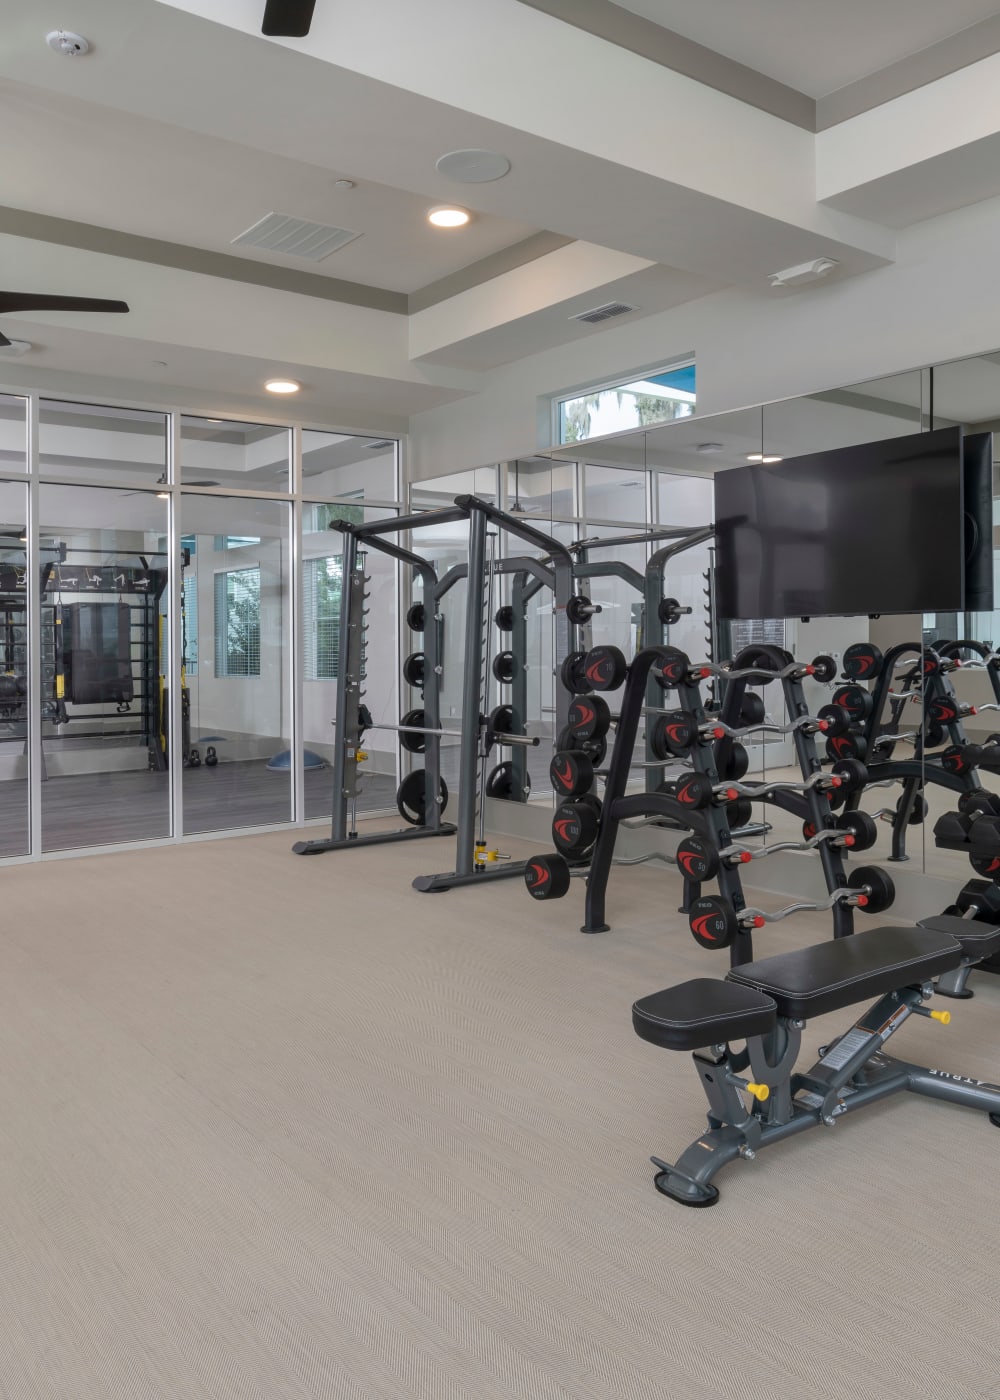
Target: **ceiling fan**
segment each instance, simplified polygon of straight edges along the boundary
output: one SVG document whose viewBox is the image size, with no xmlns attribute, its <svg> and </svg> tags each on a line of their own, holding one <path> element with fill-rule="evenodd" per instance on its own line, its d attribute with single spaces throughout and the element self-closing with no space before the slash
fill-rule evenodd
<svg viewBox="0 0 1000 1400">
<path fill-rule="evenodd" d="M 309 32 L 316 0 L 267 0 L 261 31 L 265 36 L 280 37 L 306 37 Z"/>
<path fill-rule="evenodd" d="M 90 312 L 128 312 L 130 308 L 126 302 L 106 299 L 39 294 L 20 292 L 0 292 L 0 314 L 34 310 Z M 10 345 L 11 341 L 0 330 L 0 347 Z"/>
</svg>

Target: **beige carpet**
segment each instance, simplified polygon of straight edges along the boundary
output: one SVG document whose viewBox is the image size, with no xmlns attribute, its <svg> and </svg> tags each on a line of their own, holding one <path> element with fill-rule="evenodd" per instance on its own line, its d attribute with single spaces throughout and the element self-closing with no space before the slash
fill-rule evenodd
<svg viewBox="0 0 1000 1400">
<path fill-rule="evenodd" d="M 982 1397 L 1000 1395 L 997 1175 L 1000 1134 L 979 1115 L 926 1100 L 899 1098 L 725 1169 L 715 1209 L 686 1211 L 653 1191 L 649 1152 L 675 1157 L 703 1126 L 703 1098 L 687 1056 L 656 1050 L 631 1032 L 632 999 L 673 981 L 726 969 L 694 944 L 676 911 L 679 887 L 662 869 L 617 871 L 611 891 L 612 934 L 581 936 L 582 886 L 561 903 L 534 904 L 518 881 L 429 897 L 410 890 L 412 875 L 450 867 L 455 847 L 445 840 L 297 859 L 288 833 L 4 869 L 0 936 L 0 1392 L 11 1400 L 167 1397 L 171 1400 L 598 1398 Z M 897 1037 L 901 1052 L 984 1078 L 1000 1078 L 1000 979 L 978 975 L 974 1001 L 954 1004 L 951 1028 L 915 1018 Z M 806 915 L 761 933 L 759 954 L 828 935 L 827 918 Z M 816 1021 L 806 1032 L 812 1046 L 833 1028 Z"/>
</svg>

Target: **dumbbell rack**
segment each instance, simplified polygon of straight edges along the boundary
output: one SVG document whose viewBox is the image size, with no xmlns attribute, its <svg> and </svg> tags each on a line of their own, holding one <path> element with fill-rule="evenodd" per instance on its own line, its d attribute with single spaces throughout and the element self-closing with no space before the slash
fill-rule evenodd
<svg viewBox="0 0 1000 1400">
<path fill-rule="evenodd" d="M 800 681 L 813 668 L 796 664 L 775 648 L 755 647 L 742 651 L 728 672 L 717 666 L 693 667 L 684 653 L 668 647 L 653 647 L 640 652 L 629 667 L 607 779 L 604 800 L 588 878 L 584 932 L 606 932 L 606 892 L 620 823 L 635 818 L 662 816 L 700 836 L 716 853 L 731 849 L 733 840 L 726 803 L 726 778 L 721 776 L 718 764 L 725 739 L 712 739 L 713 721 L 740 734 L 739 717 L 748 685 L 781 679 L 790 716 L 799 721 L 809 715 Z M 626 795 L 626 785 L 639 723 L 650 677 L 662 677 L 667 687 L 675 689 L 680 706 L 704 738 L 692 744 L 690 756 L 694 772 L 705 778 L 717 796 L 705 809 L 694 810 L 669 791 Z M 739 785 L 733 790 L 770 802 L 811 823 L 817 832 L 835 829 L 837 824 L 826 792 L 815 780 L 823 770 L 809 726 L 798 724 L 791 732 L 804 782 L 797 790 L 765 781 Z M 720 860 L 716 876 L 721 896 L 738 916 L 747 907 L 737 864 Z M 831 839 L 817 844 L 826 885 L 831 895 L 847 886 L 841 850 Z M 718 716 L 706 712 L 700 681 L 715 672 L 725 681 L 722 709 Z M 741 922 L 730 946 L 733 966 L 752 959 L 752 931 Z M 831 906 L 836 938 L 853 933 L 853 909 L 841 899 Z M 686 878 L 685 903 L 699 897 L 700 884 Z M 817 848 L 808 842 L 791 843 L 799 849 Z"/>
<path fill-rule="evenodd" d="M 907 861 L 906 838 L 909 826 L 923 819 L 922 789 L 927 782 L 961 794 L 982 788 L 976 772 L 956 773 L 942 765 L 948 755 L 968 742 L 961 720 L 962 710 L 948 672 L 957 663 L 918 643 L 900 643 L 882 655 L 877 648 L 860 644 L 844 653 L 845 679 L 857 683 L 874 679 L 870 713 L 857 729 L 860 745 L 851 734 L 843 744 L 835 737 L 827 742 L 829 757 L 858 756 L 867 766 L 869 784 L 901 780 L 903 791 L 893 817 L 890 862 Z M 897 674 L 907 656 L 913 656 L 913 664 L 901 683 L 922 701 L 922 713 L 912 758 L 878 760 L 878 739 L 896 735 L 905 702 L 899 698 Z M 861 802 L 861 789 L 849 795 L 846 810 L 856 810 Z M 940 753 L 929 754 L 928 749 L 937 748 L 947 740 L 949 746 Z M 933 720 L 930 713 L 940 706 L 941 721 Z M 852 652 L 861 659 L 861 670 L 852 661 Z"/>
</svg>

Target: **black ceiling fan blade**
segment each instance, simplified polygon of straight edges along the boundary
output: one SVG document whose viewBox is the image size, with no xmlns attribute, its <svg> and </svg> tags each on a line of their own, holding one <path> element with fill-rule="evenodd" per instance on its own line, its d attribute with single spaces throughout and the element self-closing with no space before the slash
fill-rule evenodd
<svg viewBox="0 0 1000 1400">
<path fill-rule="evenodd" d="M 306 37 L 309 32 L 315 6 L 315 0 L 267 0 L 261 31 L 265 36 L 280 37 Z"/>
<path fill-rule="evenodd" d="M 105 299 L 28 293 L 24 292 L 0 292 L 0 314 L 32 310 L 63 310 L 85 312 L 129 312 L 129 305 L 122 301 Z"/>
<path fill-rule="evenodd" d="M 11 341 L 5 336 L 0 331 L 0 349 L 10 345 Z"/>
</svg>

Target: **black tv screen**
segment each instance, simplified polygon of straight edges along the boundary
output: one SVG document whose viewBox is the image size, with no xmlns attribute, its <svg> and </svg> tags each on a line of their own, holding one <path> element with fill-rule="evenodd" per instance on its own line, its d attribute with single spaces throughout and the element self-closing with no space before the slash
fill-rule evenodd
<svg viewBox="0 0 1000 1400">
<path fill-rule="evenodd" d="M 718 617 L 729 619 L 804 617 L 964 610 L 964 549 L 962 429 L 954 427 L 720 472 L 715 476 L 716 598 Z"/>
<path fill-rule="evenodd" d="M 993 434 L 987 432 L 967 435 L 963 439 L 963 477 L 965 532 L 965 591 L 964 612 L 992 612 L 994 605 L 993 527 Z"/>
</svg>

